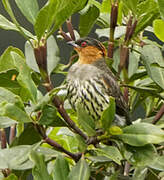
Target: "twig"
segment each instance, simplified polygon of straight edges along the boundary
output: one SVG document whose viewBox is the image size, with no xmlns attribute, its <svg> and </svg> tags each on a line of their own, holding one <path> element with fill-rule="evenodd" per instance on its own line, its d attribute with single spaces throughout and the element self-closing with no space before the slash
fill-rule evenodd
<svg viewBox="0 0 164 180">
<path fill-rule="evenodd" d="M 60 28 L 59 33 L 67 42 L 70 41 L 72 41 L 71 37 L 68 36 L 62 29 L 63 28 Z"/>
<path fill-rule="evenodd" d="M 152 122 L 152 124 L 156 124 L 164 114 L 164 104 L 163 104 L 160 109 L 157 113 L 155 117 Z"/>
<path fill-rule="evenodd" d="M 37 130 L 44 140 L 44 142 L 45 142 L 53 147 L 55 148 L 53 149 L 55 149 L 62 152 L 66 154 L 70 157 L 75 160 L 76 163 L 81 157 L 82 153 L 72 153 L 69 151 L 68 151 L 65 149 L 59 144 L 53 140 L 48 137 L 47 136 L 45 132 L 45 130 L 43 126 L 36 124 L 35 125 L 35 126 Z"/>
</svg>

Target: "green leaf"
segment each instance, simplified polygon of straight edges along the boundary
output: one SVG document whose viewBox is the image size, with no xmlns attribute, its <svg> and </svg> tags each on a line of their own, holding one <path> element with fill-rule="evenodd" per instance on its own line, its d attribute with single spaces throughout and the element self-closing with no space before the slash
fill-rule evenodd
<svg viewBox="0 0 164 180">
<path fill-rule="evenodd" d="M 53 172 L 53 179 L 58 180 L 67 180 L 67 177 L 69 173 L 69 165 L 68 163 L 63 156 L 58 156 L 56 160 L 55 161 Z"/>
<path fill-rule="evenodd" d="M 2 28 L 6 29 L 8 27 L 9 29 L 7 30 L 11 30 L 20 31 L 20 28 L 24 34 L 28 37 L 34 39 L 36 38 L 28 31 L 22 27 L 20 26 L 15 17 L 13 13 L 9 2 L 7 1 L 9 0 L 2 0 L 2 2 L 4 6 L 5 9 L 11 18 L 14 23 L 14 24 L 10 22 L 5 18 L 1 16 L 1 18 L 0 18 L 2 21 L 0 24 L 2 23 Z"/>
<path fill-rule="evenodd" d="M 6 128 L 11 126 L 17 123 L 17 122 L 9 118 L 4 116 L 0 116 L 0 128 Z"/>
<path fill-rule="evenodd" d="M 96 163 L 103 163 L 110 162 L 113 160 L 108 158 L 109 157 L 104 156 L 104 153 L 103 156 L 97 156 L 99 155 L 95 156 L 88 156 L 87 158 L 93 162 Z"/>
<path fill-rule="evenodd" d="M 92 136 L 96 134 L 95 127 L 95 123 L 91 116 L 88 115 L 88 114 L 83 107 L 79 104 L 78 105 L 77 110 L 78 122 L 81 127 L 86 131 L 89 136 Z"/>
<path fill-rule="evenodd" d="M 133 179 L 136 180 L 145 180 L 145 177 L 146 179 L 148 169 L 143 167 L 139 167 L 135 168 L 133 175 Z"/>
<path fill-rule="evenodd" d="M 59 50 L 57 43 L 54 37 L 52 36 L 50 36 L 47 40 L 47 62 L 48 74 L 50 75 L 51 73 L 55 68 L 57 66 L 60 59 Z M 28 41 L 26 41 L 25 46 L 25 54 L 27 65 L 32 69 L 37 72 L 40 72 L 35 58 L 33 49 Z"/>
<path fill-rule="evenodd" d="M 157 19 L 153 21 L 153 26 L 155 35 L 162 41 L 164 42 L 164 32 L 160 30 L 164 29 L 164 20 L 158 19 Z"/>
<path fill-rule="evenodd" d="M 28 115 L 23 110 L 11 103 L 1 103 L 0 108 L 0 115 L 3 116 L 7 116 L 7 117 L 12 119 L 18 122 L 24 123 L 26 122 L 30 122 L 32 121 Z"/>
<path fill-rule="evenodd" d="M 112 97 L 110 97 L 109 101 L 109 105 L 103 112 L 101 118 L 102 127 L 107 131 L 109 131 L 109 128 L 112 123 L 112 122 L 114 119 L 116 110 L 115 99 Z"/>
<path fill-rule="evenodd" d="M 0 87 L 0 102 L 6 101 L 13 104 L 18 107 L 22 109 L 23 111 L 24 109 L 24 105 L 20 97 L 16 95 L 10 91 L 2 87 Z"/>
<path fill-rule="evenodd" d="M 113 146 L 106 146 L 99 148 L 95 149 L 95 150 L 98 154 L 100 156 L 104 156 L 112 160 L 118 164 L 121 165 L 121 161 L 123 158 L 121 154 L 117 148 Z"/>
<path fill-rule="evenodd" d="M 85 5 L 87 1 L 88 0 L 66 0 L 68 1 L 62 0 L 49 0 L 47 4 L 40 10 L 37 17 L 36 22 L 34 26 L 35 32 L 39 40 L 42 37 L 46 30 L 49 32 L 53 24 L 54 24 L 53 28 L 53 32 L 57 30 L 64 22 L 67 18 L 68 18 L 74 13 L 82 9 Z"/>
<path fill-rule="evenodd" d="M 2 180 L 18 180 L 18 177 L 14 174 L 13 173 L 11 174 L 7 177 Z"/>
<path fill-rule="evenodd" d="M 162 0 L 157 0 L 158 2 L 159 8 L 161 15 L 161 16 L 164 21 L 164 1 Z"/>
<path fill-rule="evenodd" d="M 136 27 L 134 36 L 136 36 L 139 32 L 144 30 L 147 27 L 151 25 L 152 25 L 153 20 L 157 18 L 159 15 L 159 11 L 158 6 L 156 1 L 152 0 L 147 0 L 145 1 L 144 1 L 138 4 L 137 9 L 138 20 L 137 25 Z"/>
<path fill-rule="evenodd" d="M 126 127 L 121 130 L 123 130 L 123 134 L 116 136 L 118 137 L 126 143 L 133 146 L 144 146 L 144 145 L 152 143 L 152 144 L 156 144 L 160 143 L 164 141 L 164 134 L 163 130 L 162 130 L 158 127 L 154 125 L 146 123 L 137 123 Z"/>
<path fill-rule="evenodd" d="M 17 53 L 23 57 L 23 52 L 20 50 L 11 46 L 9 46 L 4 52 L 1 56 L 0 59 L 0 70 L 1 74 L 3 72 L 5 72 L 12 69 L 16 69 L 13 59 L 14 58 L 12 58 L 10 53 L 13 51 Z"/>
<path fill-rule="evenodd" d="M 111 1 L 109 0 L 103 0 L 101 8 L 101 13 L 110 13 L 111 9 Z"/>
<path fill-rule="evenodd" d="M 118 26 L 120 27 L 116 27 L 115 30 L 114 37 L 115 39 L 119 38 L 125 34 L 126 28 L 125 26 Z M 98 38 L 102 37 L 106 37 L 109 38 L 110 32 L 109 34 L 110 28 L 104 28 L 102 29 L 96 29 L 95 33 L 96 31 L 96 34 L 100 37 Z"/>
<path fill-rule="evenodd" d="M 58 127 L 65 126 L 66 126 L 65 122 L 57 115 L 57 109 L 53 106 L 49 105 L 45 105 L 42 110 L 42 112 L 41 116 L 39 120 L 39 124 L 50 126 Z"/>
<path fill-rule="evenodd" d="M 35 180 L 52 180 L 52 178 L 48 173 L 46 165 L 44 156 L 43 155 L 36 152 L 32 150 L 30 154 L 30 158 L 31 160 L 35 165 L 33 169 L 32 168 L 32 173 Z"/>
<path fill-rule="evenodd" d="M 88 165 L 84 158 L 82 157 L 78 162 L 72 169 L 70 173 L 69 172 L 68 180 L 89 180 L 90 174 L 90 170 Z"/>
<path fill-rule="evenodd" d="M 3 169 L 8 168 L 12 170 L 13 169 L 17 170 L 21 170 L 30 169 L 33 165 L 34 164 L 30 161 L 28 161 L 28 155 L 31 150 L 33 147 L 34 146 L 25 145 L 21 145 L 23 146 L 18 146 L 8 149 L 1 149 L 0 152 L 0 169 Z"/>
<path fill-rule="evenodd" d="M 26 91 L 28 94 L 27 93 L 28 98 L 32 98 L 30 99 L 35 102 L 36 101 L 37 89 L 32 79 L 31 75 L 31 71 L 25 62 L 24 56 L 22 52 L 19 49 L 11 47 L 8 47 L 0 58 L 0 72 L 5 72 L 12 69 L 16 69 L 19 73 L 17 77 L 17 80 L 21 87 L 22 86 L 24 89 L 24 96 Z"/>
<path fill-rule="evenodd" d="M 142 54 L 142 59 L 144 63 L 147 70 L 148 75 L 150 76 L 152 80 L 158 84 L 163 90 L 164 88 L 164 69 L 160 68 L 156 66 L 152 66 L 152 64 L 156 63 L 160 65 L 161 64 L 163 65 L 164 64 L 162 54 L 160 50 L 157 46 L 153 45 L 147 45 L 143 47 Z"/>
<path fill-rule="evenodd" d="M 133 51 L 129 53 L 129 61 L 128 72 L 128 76 L 129 78 L 133 76 L 137 71 L 138 69 L 139 57 L 137 57 Z"/>
<path fill-rule="evenodd" d="M 159 171 L 164 171 L 164 155 L 160 156 L 157 156 L 157 159 L 156 157 L 155 161 L 150 162 L 150 164 L 148 164 L 148 166 Z"/>
<path fill-rule="evenodd" d="M 15 26 L 16 25 L 11 22 L 6 18 L 0 14 L 0 28 L 7 30 L 11 30 L 18 31 L 17 27 Z"/>
<path fill-rule="evenodd" d="M 11 52 L 11 57 L 12 57 L 16 68 L 19 72 L 19 74 L 17 78 L 18 81 L 21 86 L 26 89 L 29 95 L 29 96 L 33 102 L 36 102 L 37 90 L 36 86 L 33 81 L 31 75 L 31 71 L 28 67 L 25 62 L 25 59 L 23 58 L 18 54 L 14 52 Z"/>
<path fill-rule="evenodd" d="M 28 21 L 32 23 L 33 24 L 35 23 L 36 17 L 39 9 L 38 5 L 37 0 L 22 0 L 24 1 L 20 0 L 15 0 L 16 3 L 19 8 L 24 16 L 28 19 Z"/>
<path fill-rule="evenodd" d="M 14 70 L 9 70 L 5 72 L 1 73 L 0 74 L 0 79 L 1 79 L 0 83 L 0 87 L 3 87 L 7 89 L 16 94 L 20 94 L 19 93 L 21 89 L 21 87 L 17 81 L 16 78 L 18 74 L 18 73 L 17 71 L 13 69 Z"/>
<path fill-rule="evenodd" d="M 157 153 L 155 148 L 152 144 L 148 144 L 146 145 L 141 147 L 137 147 L 127 146 L 126 148 L 126 152 L 124 154 L 125 158 L 131 163 L 129 164 L 132 164 L 137 167 L 142 167 L 147 166 L 151 163 L 152 163 L 156 160 L 157 156 Z"/>
<path fill-rule="evenodd" d="M 90 6 L 89 6 L 88 10 L 83 14 L 80 15 L 80 18 L 79 29 L 81 37 L 87 36 L 88 34 L 91 30 L 91 29 L 95 23 L 97 18 L 98 18 L 99 14 L 99 9 L 94 5 Z"/>
<path fill-rule="evenodd" d="M 128 8 L 135 14 L 136 13 L 138 0 L 123 0 L 123 1 Z"/>
<path fill-rule="evenodd" d="M 11 145 L 10 144 L 10 148 L 11 146 L 26 145 L 32 145 L 41 141 L 41 139 L 42 139 L 40 135 L 35 128 L 33 124 L 32 126 L 32 123 L 28 123 L 24 128 L 23 132 L 18 136 L 20 137 L 15 137 L 15 138 Z"/>
</svg>

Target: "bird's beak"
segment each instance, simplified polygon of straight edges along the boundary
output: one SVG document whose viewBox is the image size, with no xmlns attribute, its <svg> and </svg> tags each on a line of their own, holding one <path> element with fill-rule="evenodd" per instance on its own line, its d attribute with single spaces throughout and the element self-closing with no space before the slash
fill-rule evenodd
<svg viewBox="0 0 164 180">
<path fill-rule="evenodd" d="M 71 45 L 75 48 L 76 48 L 80 47 L 74 42 L 76 41 L 68 41 L 67 44 Z"/>
</svg>

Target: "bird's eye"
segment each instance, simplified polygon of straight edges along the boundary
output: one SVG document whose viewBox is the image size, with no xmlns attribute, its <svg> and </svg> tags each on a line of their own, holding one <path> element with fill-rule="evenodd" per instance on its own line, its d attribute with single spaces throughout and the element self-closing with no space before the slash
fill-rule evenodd
<svg viewBox="0 0 164 180">
<path fill-rule="evenodd" d="M 81 43 L 81 47 L 85 47 L 87 44 L 85 41 Z"/>
</svg>

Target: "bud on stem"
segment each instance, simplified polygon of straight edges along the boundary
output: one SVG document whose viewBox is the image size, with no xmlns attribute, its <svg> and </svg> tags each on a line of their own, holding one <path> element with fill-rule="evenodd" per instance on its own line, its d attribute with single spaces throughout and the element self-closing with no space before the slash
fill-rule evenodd
<svg viewBox="0 0 164 180">
<path fill-rule="evenodd" d="M 0 137 L 1 145 L 1 149 L 7 148 L 6 147 L 7 142 L 6 138 L 6 134 L 5 129 L 0 129 Z"/>
<path fill-rule="evenodd" d="M 113 58 L 114 48 L 114 36 L 115 28 L 117 25 L 118 9 L 118 3 L 113 3 L 111 8 L 110 23 L 110 36 L 108 44 L 108 56 L 111 60 Z"/>
<path fill-rule="evenodd" d="M 40 71 L 41 75 L 44 79 L 46 78 L 48 73 L 47 68 L 47 45 L 45 39 L 42 39 L 38 46 L 36 47 L 34 47 L 34 53 L 36 61 Z"/>
<path fill-rule="evenodd" d="M 68 30 L 73 41 L 75 41 L 75 36 L 73 27 L 70 19 L 66 21 L 67 27 Z"/>
</svg>

